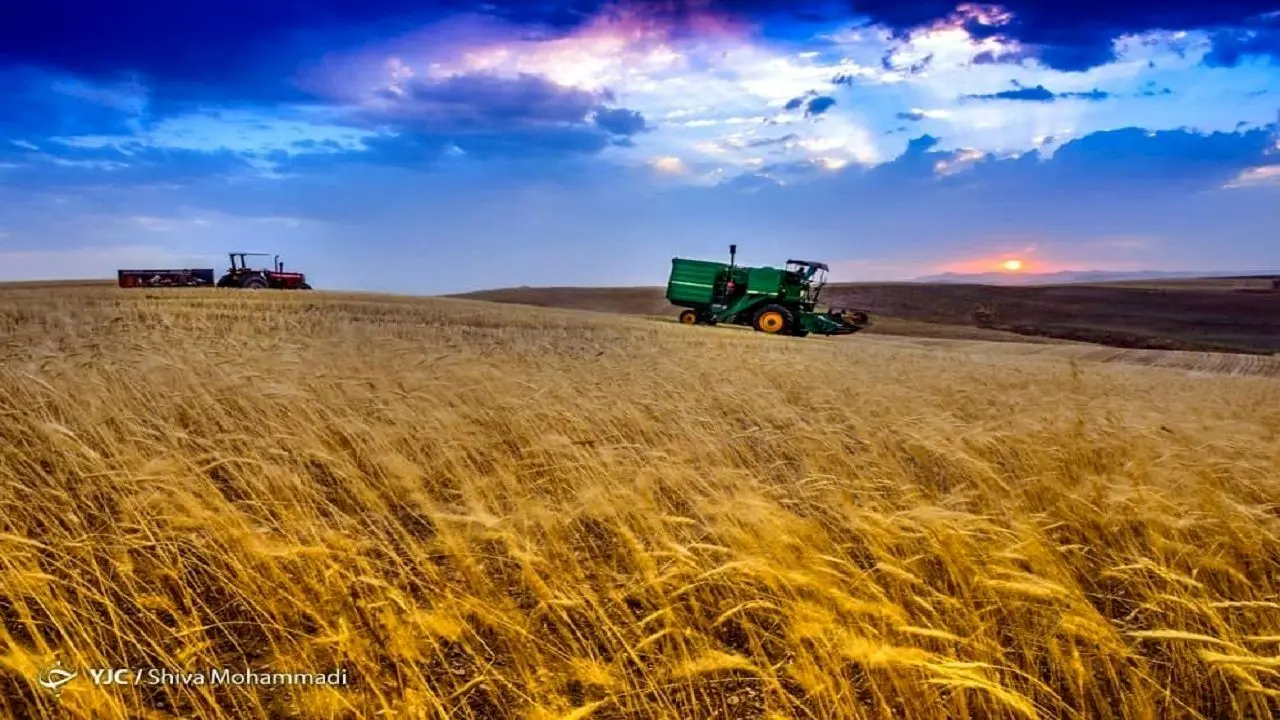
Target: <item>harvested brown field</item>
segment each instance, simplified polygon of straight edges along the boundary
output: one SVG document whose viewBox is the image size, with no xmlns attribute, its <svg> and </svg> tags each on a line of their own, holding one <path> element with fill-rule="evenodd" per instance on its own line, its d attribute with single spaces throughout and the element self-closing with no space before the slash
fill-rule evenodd
<svg viewBox="0 0 1280 720">
<path fill-rule="evenodd" d="M 0 716 L 64 718 L 928 718 L 1264 718 L 1280 711 L 1280 381 L 1266 366 L 1232 377 L 1246 357 L 1196 354 L 1160 368 L 1159 354 L 1119 357 L 1109 347 L 874 336 L 804 340 L 600 314 L 451 300 L 312 293 L 92 288 L 0 288 Z M 158 685 L 94 686 L 85 670 L 108 667 L 348 673 L 346 686 Z M 56 700 L 34 678 L 55 658 L 80 673 Z"/>
<path fill-rule="evenodd" d="M 1137 349 L 1275 354 L 1280 351 L 1280 294 L 1267 278 L 1230 279 L 1201 279 L 1009 287 L 973 284 L 885 283 L 833 284 L 824 291 L 824 300 L 831 305 L 856 307 L 871 312 L 875 321 L 868 332 L 954 338 L 964 331 L 973 339 L 1025 341 L 1061 340 Z M 497 302 L 673 317 L 676 311 L 665 301 L 663 288 L 510 288 L 469 293 L 459 297 Z M 903 322 L 913 324 L 903 333 Z"/>
</svg>

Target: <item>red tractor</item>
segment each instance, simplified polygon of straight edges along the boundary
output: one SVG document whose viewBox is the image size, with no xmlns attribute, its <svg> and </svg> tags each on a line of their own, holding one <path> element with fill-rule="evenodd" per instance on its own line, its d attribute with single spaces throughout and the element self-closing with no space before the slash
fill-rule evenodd
<svg viewBox="0 0 1280 720">
<path fill-rule="evenodd" d="M 263 253 L 234 252 L 229 254 L 231 264 L 229 270 L 217 281 L 216 286 L 222 288 L 312 290 L 311 286 L 306 281 L 305 274 L 297 272 L 285 272 L 278 255 Z M 248 267 L 246 260 L 248 256 L 273 257 L 273 269 L 255 269 Z"/>
</svg>

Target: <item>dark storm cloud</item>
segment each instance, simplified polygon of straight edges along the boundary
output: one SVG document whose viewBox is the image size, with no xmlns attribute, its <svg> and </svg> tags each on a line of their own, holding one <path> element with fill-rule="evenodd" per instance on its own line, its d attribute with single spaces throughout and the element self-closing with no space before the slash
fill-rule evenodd
<svg viewBox="0 0 1280 720">
<path fill-rule="evenodd" d="M 604 108 L 604 104 L 613 98 L 608 92 L 596 93 L 560 85 L 540 75 L 524 74 L 511 78 L 482 74 L 454 75 L 441 80 L 413 80 L 400 87 L 398 93 L 388 90 L 381 92 L 381 98 L 387 102 L 386 109 L 377 110 L 379 118 L 383 115 L 410 123 L 417 122 L 431 123 L 446 122 L 480 128 L 484 127 L 542 123 L 586 123 L 588 115 Z"/>
<path fill-rule="evenodd" d="M 1121 35 L 1159 29 L 1172 30 L 1206 29 L 1230 32 L 1275 28 L 1275 17 L 1269 20 L 1262 16 L 1277 10 L 1276 0 L 1225 0 L 1221 2 L 1205 2 L 1201 0 L 1175 0 L 1159 3 L 1107 2 L 1099 0 L 1071 3 L 1054 0 L 1011 0 L 997 4 L 1013 13 L 1013 20 L 1005 25 L 984 25 L 975 19 L 963 24 L 976 37 L 1000 37 L 1017 41 L 1028 48 L 1028 54 L 1058 70 L 1081 71 L 1114 60 L 1112 41 Z M 887 0 L 868 0 L 852 3 L 852 9 L 872 20 L 900 31 L 926 27 L 954 11 L 955 3 L 931 1 L 904 3 Z M 1252 53 L 1275 56 L 1277 48 L 1273 39 L 1263 32 L 1263 38 L 1248 41 Z M 1228 50 L 1226 60 L 1231 56 L 1232 34 L 1214 39 Z M 1013 56 L 986 58 L 987 62 L 1017 60 Z"/>
<path fill-rule="evenodd" d="M 1250 58 L 1266 58 L 1280 65 L 1280 17 L 1276 17 L 1265 27 L 1259 27 L 1248 30 L 1235 29 L 1218 32 L 1212 36 L 1212 49 L 1205 59 L 1206 64 L 1216 67 L 1230 67 Z"/>
<path fill-rule="evenodd" d="M 365 112 L 364 121 L 371 127 L 390 128 L 395 132 L 366 142 L 369 153 L 362 155 L 364 160 L 380 158 L 397 165 L 418 165 L 434 161 L 447 152 L 483 157 L 536 154 L 547 155 L 597 152 L 646 130 L 646 120 L 639 111 L 609 106 L 614 98 L 610 91 L 591 92 L 558 84 L 541 76 L 525 74 L 512 78 L 475 74 L 459 75 L 436 81 L 414 80 L 394 91 L 381 92 L 382 104 Z"/>
<path fill-rule="evenodd" d="M 81 0 L 43 0 L 7 3 L 0 27 L 0 63 L 36 65 L 101 80 L 137 73 L 146 82 L 192 94 L 220 94 L 220 90 L 234 89 L 237 98 L 272 99 L 295 97 L 288 75 L 300 57 L 316 58 L 331 49 L 402 32 L 459 12 L 489 12 L 517 22 L 534 22 L 566 28 L 580 24 L 599 8 L 600 3 L 444 2 L 425 3 L 414 0 L 301 0 L 294 2 L 251 0 L 134 0 L 122 3 L 86 3 Z"/>
<path fill-rule="evenodd" d="M 588 22 L 607 5 L 603 2 L 528 2 L 500 0 L 485 3 L 400 0 L 299 0 L 295 2 L 265 2 L 261 0 L 135 0 L 125 3 L 85 3 L 80 0 L 7 2 L 0 26 L 0 65 L 37 66 L 107 82 L 135 76 L 153 89 L 156 99 L 202 98 L 223 101 L 286 101 L 308 97 L 293 84 L 298 68 L 332 50 L 404 32 L 457 13 L 473 12 L 542 28 L 548 33 L 566 32 Z M 965 27 L 979 37 L 998 36 L 1019 41 L 1030 55 L 1060 70 L 1082 70 L 1112 60 L 1111 41 L 1121 34 L 1155 29 L 1212 31 L 1215 44 L 1209 62 L 1230 65 L 1249 57 L 1277 56 L 1280 18 L 1262 16 L 1277 9 L 1275 0 L 1174 1 L 1163 3 L 1100 2 L 1062 3 L 1055 0 L 1011 0 L 1003 5 L 1015 15 L 1009 24 L 993 26 L 970 20 Z M 788 22 L 863 18 L 901 32 L 930 26 L 955 12 L 956 2 L 875 0 L 807 5 L 771 0 L 642 0 L 629 6 L 667 24 L 677 34 L 695 26 L 687 21 L 707 12 L 759 21 L 777 28 Z M 1019 58 L 990 56 L 978 62 L 1012 61 Z"/>
<path fill-rule="evenodd" d="M 986 25 L 975 19 L 962 23 L 966 30 L 978 38 L 997 37 L 1017 41 L 1027 49 L 1023 54 L 994 55 L 986 52 L 974 60 L 978 63 L 1018 62 L 1031 56 L 1058 70 L 1081 71 L 1114 60 L 1113 40 L 1121 35 L 1154 30 L 1210 30 L 1215 46 L 1210 62 L 1231 65 L 1246 57 L 1280 57 L 1280 17 L 1266 15 L 1280 9 L 1274 0 L 1227 0 L 1207 3 L 1202 0 L 1174 0 L 1162 3 L 1106 2 L 1099 0 L 1071 3 L 1054 0 L 1011 0 L 994 4 L 1013 13 L 1012 21 L 1004 25 Z M 894 0 L 859 0 L 840 4 L 847 11 L 902 33 L 927 27 L 952 15 L 959 3 L 934 0 L 901 3 Z M 765 16 L 786 13 L 790 4 L 780 1 L 733 3 L 738 13 Z"/>
<path fill-rule="evenodd" d="M 412 80 L 393 91 L 380 92 L 377 104 L 345 117 L 347 123 L 376 132 L 355 148 L 330 141 L 303 140 L 292 145 L 294 152 L 170 152 L 135 140 L 119 114 L 56 114 L 52 128 L 75 134 L 113 135 L 99 147 L 85 147 L 52 140 L 48 119 L 7 109 L 0 114 L 0 129 L 22 128 L 31 131 L 18 136 L 21 144 L 0 140 L 0 160 L 17 167 L 10 175 L 39 183 L 61 178 L 73 184 L 112 182 L 124 184 L 189 181 L 212 174 L 251 173 L 272 170 L 289 174 L 324 172 L 352 163 L 428 169 L 449 158 L 551 158 L 598 153 L 611 145 L 624 144 L 647 127 L 641 112 L 608 106 L 614 97 L 608 91 L 590 92 L 562 86 L 540 76 L 524 75 L 508 79 L 489 75 L 460 75 L 437 81 Z M 49 107 L 50 101 L 35 93 L 36 109 Z"/>
</svg>

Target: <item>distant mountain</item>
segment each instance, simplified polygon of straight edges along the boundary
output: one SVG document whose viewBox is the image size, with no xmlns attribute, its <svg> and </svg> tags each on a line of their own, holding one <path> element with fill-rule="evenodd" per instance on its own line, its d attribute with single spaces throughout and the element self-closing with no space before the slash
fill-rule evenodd
<svg viewBox="0 0 1280 720">
<path fill-rule="evenodd" d="M 1115 271 L 1082 270 L 1078 271 L 1061 271 L 1050 273 L 1013 273 L 1009 272 L 965 273 L 946 273 L 915 278 L 910 282 L 954 284 L 1016 285 L 1070 284 L 1144 280 L 1213 277 L 1232 277 L 1265 275 L 1257 272 L 1207 272 L 1185 271 L 1179 272 L 1157 271 Z"/>
</svg>

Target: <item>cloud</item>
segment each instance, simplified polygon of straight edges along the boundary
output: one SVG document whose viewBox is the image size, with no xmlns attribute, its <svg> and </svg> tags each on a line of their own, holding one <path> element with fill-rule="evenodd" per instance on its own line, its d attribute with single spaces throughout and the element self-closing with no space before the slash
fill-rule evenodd
<svg viewBox="0 0 1280 720">
<path fill-rule="evenodd" d="M 976 65 L 1019 64 L 1028 57 L 1023 53 L 1015 51 L 1000 51 L 986 50 L 976 54 L 972 61 Z"/>
<path fill-rule="evenodd" d="M 98 146 L 78 146 L 55 140 L 45 139 L 38 143 L 0 142 L 0 182 L 38 186 L 72 187 L 114 183 L 139 185 L 179 181 L 202 176 L 230 176 L 254 169 L 251 157 L 228 151 L 205 152 L 151 147 L 137 142 Z"/>
<path fill-rule="evenodd" d="M 1280 164 L 1274 164 L 1246 169 L 1226 184 L 1223 188 L 1271 187 L 1280 189 Z"/>
<path fill-rule="evenodd" d="M 17 137 L 126 133 L 135 131 L 139 126 L 147 101 L 146 89 L 134 82 L 116 82 L 98 85 L 29 68 L 6 68 L 0 65 L 0 97 L 6 98 L 0 105 L 0 136 Z"/>
<path fill-rule="evenodd" d="M 926 152 L 938 145 L 939 139 L 930 135 L 922 135 L 909 141 L 903 157 L 909 157 Z"/>
<path fill-rule="evenodd" d="M 762 138 L 750 141 L 745 144 L 747 148 L 759 148 L 780 145 L 784 145 L 796 142 L 800 139 L 798 134 L 790 133 L 782 136 Z"/>
<path fill-rule="evenodd" d="M 24 198 L 54 195 L 96 204 L 94 213 L 166 220 L 180 203 L 229 212 L 367 222 L 421 224 L 418 213 L 440 216 L 475 211 L 468 233 L 485 234 L 482 202 L 504 207 L 525 188 L 562 187 L 570 207 L 589 188 L 605 219 L 641 213 L 656 193 L 683 212 L 683 223 L 712 230 L 770 227 L 781 237 L 797 236 L 738 203 L 745 190 L 780 217 L 827 215 L 853 197 L 886 237 L 915 238 L 892 224 L 933 201 L 953 203 L 952 213 L 995 227 L 1040 209 L 1061 225 L 1092 222 L 1045 207 L 1055 192 L 1086 196 L 1119 214 L 1153 196 L 1179 203 L 1194 193 L 1217 193 L 1245 206 L 1267 192 L 1275 157 L 1257 153 L 1276 109 L 1269 18 L 1256 16 L 1259 4 L 1230 0 L 1210 6 L 1072 7 L 1017 1 L 1001 6 L 934 2 L 798 5 L 764 0 L 651 3 L 414 3 L 398 0 L 358 7 L 338 0 L 215 7 L 202 0 L 182 9 L 143 0 L 109 12 L 88 7 L 59 25 L 51 19 L 68 0 L 50 0 L 12 10 L 0 30 L 0 96 L 15 100 L 0 105 L 0 223 L 16 237 L 50 237 Z M 530 211 L 552 237 L 573 221 Z M 191 43 L 191 18 L 208 11 L 199 45 Z M 152 232 L 133 221 L 126 232 Z"/>
<path fill-rule="evenodd" d="M 958 4 L 934 1 L 901 3 L 890 0 L 867 0 L 854 6 L 858 13 L 905 36 L 909 32 L 948 27 L 961 28 L 978 40 L 995 39 L 1009 47 L 1004 52 L 985 51 L 977 62 L 1021 62 L 1030 58 L 1056 70 L 1082 72 L 1117 60 L 1115 40 L 1155 29 L 1174 31 L 1215 30 L 1214 46 L 1221 48 L 1223 62 L 1237 57 L 1236 52 L 1246 46 L 1251 53 L 1276 57 L 1275 37 L 1265 30 L 1275 27 L 1274 0 L 1230 0 L 1208 3 L 1197 0 L 1177 0 L 1160 4 L 1120 2 L 1097 4 L 1081 7 L 1049 0 L 1009 0 L 998 5 Z"/>
<path fill-rule="evenodd" d="M 604 104 L 613 98 L 606 92 L 591 92 L 561 85 L 540 76 L 524 73 L 512 78 L 478 73 L 452 76 L 442 79 L 412 78 L 375 91 L 374 97 L 365 99 L 365 111 L 375 120 L 389 120 L 409 125 L 427 125 L 446 124 L 452 127 L 482 129 L 523 125 L 554 124 L 586 124 L 590 113 L 604 109 Z"/>
<path fill-rule="evenodd" d="M 1165 184 L 1171 186 L 1217 187 L 1249 166 L 1279 163 L 1280 158 L 1266 154 L 1277 142 L 1277 125 L 1240 132 L 1201 133 L 1187 130 L 1176 130 L 1152 132 L 1137 127 L 1095 133 L 1066 143 L 1057 150 L 1048 166 L 1057 175 L 1068 178 L 1096 176 L 1100 183 L 1136 182 Z"/>
<path fill-rule="evenodd" d="M 597 110 L 593 119 L 596 125 L 615 135 L 631 136 L 644 131 L 647 127 L 645 118 L 640 112 L 623 108 Z"/>
<path fill-rule="evenodd" d="M 967 99 L 982 100 L 999 100 L 1045 102 L 1053 102 L 1060 99 L 1080 99 L 1094 101 L 1100 101 L 1111 97 L 1110 93 L 1104 92 L 1096 89 L 1086 92 L 1072 92 L 1056 93 L 1049 90 L 1042 85 L 1037 85 L 1033 87 L 1020 87 L 1010 90 L 987 94 L 971 94 L 962 96 Z"/>
<path fill-rule="evenodd" d="M 934 264 L 991 255 L 998 238 L 1021 237 L 1019 247 L 1039 244 L 1047 234 L 1064 238 L 1060 260 L 1072 260 L 1071 244 L 1123 235 L 1168 237 L 1157 258 L 1164 266 L 1254 268 L 1270 258 L 1280 262 L 1269 232 L 1275 204 L 1267 186 L 1218 190 L 1250 168 L 1271 166 L 1280 157 L 1266 154 L 1275 142 L 1275 127 L 1234 133 L 1120 131 L 1069 139 L 1055 152 L 1005 155 L 950 148 L 943 137 L 923 134 L 908 142 L 908 151 L 883 164 L 827 167 L 819 162 L 781 158 L 743 174 L 710 175 L 714 167 L 683 156 L 653 156 L 643 171 L 609 167 L 583 154 L 557 160 L 555 175 L 531 164 L 526 176 L 509 156 L 481 165 L 462 159 L 437 173 L 422 174 L 380 164 L 346 164 L 340 173 L 310 173 L 279 181 L 260 179 L 231 183 L 207 179 L 184 185 L 162 184 L 142 189 L 112 184 L 90 194 L 68 193 L 68 204 L 26 202 L 0 182 L 0 207 L 8 208 L 3 224 L 16 238 L 55 239 L 69 247 L 191 242 L 190 252 L 215 252 L 244 243 L 279 251 L 325 286 L 442 293 L 462 285 L 660 282 L 663 264 L 671 255 L 721 253 L 719 238 L 751 234 L 750 251 L 762 260 L 802 253 L 819 258 L 850 258 L 849 226 L 857 226 L 856 256 L 918 268 L 900 277 L 921 275 Z M 467 277 L 433 269 L 465 266 L 489 256 L 505 258 L 482 277 Z M 181 232 L 155 233 L 135 218 L 171 225 L 192 217 L 209 219 L 209 226 L 181 225 Z M 244 218 L 287 217 L 302 221 L 295 231 L 270 222 L 224 220 L 218 211 Z M 614 261 L 565 270 L 563 256 L 606 256 Z M 466 241 L 422 243 L 421 228 L 429 225 L 434 237 Z M 128 213 L 128 222 L 109 222 L 112 213 Z M 1099 249 L 1097 264 L 1117 260 Z M 398 259 L 389 270 L 384 258 L 391 253 Z M 615 276 L 619 265 L 635 269 Z"/>
<path fill-rule="evenodd" d="M 1043 208 L 1057 197 L 1075 196 L 1085 198 L 1122 193 L 1145 197 L 1214 190 L 1225 184 L 1258 186 L 1272 182 L 1280 165 L 1280 153 L 1268 154 L 1278 140 L 1280 125 L 1239 132 L 1200 133 L 1187 130 L 1151 132 L 1136 128 L 1099 132 L 1065 142 L 1050 155 L 1037 150 L 1003 156 L 970 148 L 942 149 L 940 138 L 925 133 L 910 140 L 904 152 L 894 160 L 871 167 L 852 167 L 825 178 L 818 164 L 779 164 L 764 166 L 739 180 L 727 181 L 724 187 L 762 191 L 768 186 L 789 186 L 806 179 L 805 189 L 816 203 L 820 198 L 857 197 L 867 200 L 899 203 L 941 193 L 982 193 Z M 799 186 L 788 188 L 790 199 L 800 203 Z"/>
<path fill-rule="evenodd" d="M 377 34 L 403 29 L 405 19 L 425 20 L 442 10 L 403 0 L 385 0 L 375 3 L 353 3 L 340 0 L 312 0 L 306 3 L 257 2 L 252 0 L 190 0 L 180 6 L 163 0 L 142 0 L 116 5 L 88 5 L 72 0 L 49 0 L 6 7 L 5 22 L 0 24 L 0 45 L 4 55 L 25 65 L 43 67 L 100 81 L 133 75 L 169 98 L 296 100 L 306 97 L 293 82 L 293 72 L 303 60 L 313 59 L 336 44 L 357 43 Z"/>
<path fill-rule="evenodd" d="M 10 7 L 0 28 L 0 45 L 6 57 L 24 65 L 46 67 L 102 81 L 132 75 L 155 88 L 158 97 L 300 102 L 313 94 L 298 83 L 300 67 L 317 62 L 334 49 L 364 46 L 372 40 L 404 35 L 449 17 L 465 13 L 527 28 L 525 35 L 552 41 L 580 33 L 603 18 L 626 18 L 633 31 L 689 38 L 756 24 L 780 29 L 864 20 L 901 38 L 913 32 L 940 32 L 955 28 L 992 47 L 980 48 L 975 62 L 1021 62 L 1033 59 L 1053 69 L 1080 72 L 1117 60 L 1115 40 L 1153 30 L 1203 30 L 1211 34 L 1214 51 L 1209 62 L 1232 64 L 1249 57 L 1276 57 L 1275 0 L 1174 0 L 1168 3 L 1103 3 L 1080 7 L 1049 0 L 1012 0 L 994 5 L 932 1 L 905 3 L 889 0 L 811 4 L 763 0 L 717 0 L 611 3 L 600 0 L 577 0 L 567 3 L 496 0 L 482 5 L 458 2 L 424 3 L 406 0 L 354 3 L 343 0 L 311 0 L 306 3 L 194 0 L 178 5 L 162 0 L 137 0 L 115 8 L 86 7 L 72 0 L 47 0 Z M 907 73 L 926 72 L 929 62 L 923 54 L 900 68 Z"/>
<path fill-rule="evenodd" d="M 1211 36 L 1212 49 L 1204 59 L 1205 64 L 1214 67 L 1233 67 L 1251 59 L 1260 59 L 1269 61 L 1273 64 L 1280 66 L 1280 15 L 1270 17 L 1266 25 L 1247 29 L 1235 28 L 1215 32 Z"/>
<path fill-rule="evenodd" d="M 807 102 L 805 114 L 808 117 L 821 115 L 836 104 L 836 100 L 828 96 L 817 96 Z"/>
<path fill-rule="evenodd" d="M 526 73 L 507 78 L 492 73 L 475 73 L 436 78 L 408 77 L 364 96 L 359 105 L 358 122 L 392 130 L 363 142 L 368 154 L 362 160 L 378 159 L 405 165 L 429 164 L 449 152 L 466 156 L 485 157 L 531 154 L 598 153 L 618 140 L 641 132 L 647 126 L 643 114 L 626 108 L 610 107 L 615 98 L 611 90 L 590 91 L 560 84 L 544 77 Z"/>
<path fill-rule="evenodd" d="M 235 109 L 210 109 L 139 122 L 146 114 L 145 92 L 136 102 L 116 86 L 101 86 L 30 72 L 22 77 L 28 105 L 0 109 L 0 132 L 7 131 L 12 140 L 0 144 L 1 179 L 43 185 L 113 183 L 139 184 L 184 181 L 203 176 L 272 175 L 323 172 L 343 163 L 373 163 L 430 168 L 446 158 L 462 156 L 478 159 L 501 156 L 551 157 L 579 153 L 592 154 L 629 143 L 629 137 L 649 128 L 642 113 L 614 105 L 612 93 L 564 86 L 537 75 L 503 77 L 480 73 L 428 79 L 405 75 L 387 86 L 352 90 L 329 105 Z"/>
</svg>

